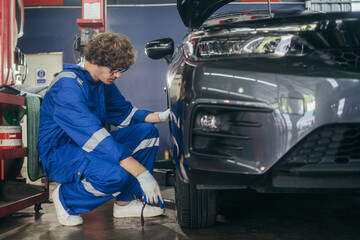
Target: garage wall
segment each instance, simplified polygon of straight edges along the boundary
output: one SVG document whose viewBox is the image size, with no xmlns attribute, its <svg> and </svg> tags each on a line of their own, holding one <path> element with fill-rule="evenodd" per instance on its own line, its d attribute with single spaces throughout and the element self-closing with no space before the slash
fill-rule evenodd
<svg viewBox="0 0 360 240">
<path fill-rule="evenodd" d="M 166 96 L 164 91 L 165 83 L 165 76 L 167 65 L 164 60 L 151 60 L 144 53 L 144 46 L 148 41 L 163 37 L 170 37 L 174 39 L 176 45 L 180 43 L 186 30 L 182 23 L 180 16 L 178 16 L 175 1 L 157 0 L 148 0 L 144 1 L 136 0 L 129 1 L 117 0 L 108 0 L 108 13 L 107 26 L 108 30 L 124 34 L 132 41 L 134 48 L 138 53 L 135 65 L 125 73 L 116 83 L 120 90 L 126 98 L 139 108 L 145 108 L 157 111 L 166 110 Z M 73 63 L 73 45 L 74 37 L 78 32 L 78 26 L 75 19 L 81 19 L 81 0 L 64 0 L 64 6 L 33 6 L 25 8 L 25 17 L 24 36 L 19 39 L 18 47 L 25 53 L 63 52 L 63 63 Z M 160 135 L 160 147 L 157 159 L 163 159 L 164 149 L 169 148 L 168 129 L 167 123 L 157 124 Z M 224 10 L 267 9 L 267 4 L 245 3 L 241 4 L 236 2 L 225 7 Z M 292 9 L 303 9 L 303 2 L 291 0 L 281 4 L 274 3 L 271 8 Z"/>
</svg>

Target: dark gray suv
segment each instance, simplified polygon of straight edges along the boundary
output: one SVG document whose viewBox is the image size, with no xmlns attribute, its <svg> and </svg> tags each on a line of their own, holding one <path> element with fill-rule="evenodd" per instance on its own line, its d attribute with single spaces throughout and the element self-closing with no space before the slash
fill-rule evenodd
<svg viewBox="0 0 360 240">
<path fill-rule="evenodd" d="M 259 192 L 358 191 L 360 186 L 360 13 L 301 13 L 297 15 L 283 16 L 263 11 L 251 12 L 234 12 L 209 16 L 217 9 L 230 1 L 204 1 L 178 0 L 178 9 L 183 21 L 190 28 L 183 42 L 174 50 L 174 42 L 168 38 L 151 41 L 146 46 L 146 54 L 153 59 L 165 58 L 169 65 L 167 76 L 167 94 L 172 120 L 170 126 L 173 159 L 176 166 L 175 191 L 178 220 L 182 228 L 206 227 L 215 223 L 217 189 L 254 189 Z"/>
</svg>

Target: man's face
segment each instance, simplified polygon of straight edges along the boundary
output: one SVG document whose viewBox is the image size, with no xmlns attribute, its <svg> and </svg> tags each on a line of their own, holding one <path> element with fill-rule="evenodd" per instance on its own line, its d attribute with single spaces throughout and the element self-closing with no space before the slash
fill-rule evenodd
<svg viewBox="0 0 360 240">
<path fill-rule="evenodd" d="M 120 70 L 116 68 L 112 68 L 107 66 L 98 66 L 98 70 L 95 78 L 93 79 L 96 81 L 100 80 L 103 83 L 108 85 L 113 83 L 116 79 L 121 77 L 121 72 Z"/>
</svg>

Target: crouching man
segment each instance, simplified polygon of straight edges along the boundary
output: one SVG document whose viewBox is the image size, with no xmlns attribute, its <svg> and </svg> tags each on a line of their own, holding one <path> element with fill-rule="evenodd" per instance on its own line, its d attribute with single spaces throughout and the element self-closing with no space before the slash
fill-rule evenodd
<svg viewBox="0 0 360 240">
<path fill-rule="evenodd" d="M 160 207 L 146 205 L 144 212 L 144 217 L 157 216 L 163 214 L 163 199 L 158 184 L 152 175 L 155 160 L 159 144 L 159 135 L 154 123 L 168 121 L 170 111 L 156 112 L 142 109 L 138 109 L 125 99 L 113 82 L 135 62 L 135 55 L 131 44 L 126 37 L 112 32 L 105 32 L 92 37 L 84 52 L 86 61 L 78 64 L 64 64 L 64 70 L 56 76 L 49 87 L 42 104 L 38 142 L 38 151 L 43 164 L 44 171 L 51 180 L 60 184 L 54 191 L 52 195 L 58 219 L 61 224 L 71 226 L 82 224 L 83 220 L 79 214 L 90 211 L 112 198 L 116 197 L 113 210 L 114 217 L 135 217 L 140 216 L 143 204 L 137 197 L 142 195 L 146 203 L 159 204 Z M 118 130 L 108 132 L 104 127 L 106 123 L 117 126 Z"/>
</svg>

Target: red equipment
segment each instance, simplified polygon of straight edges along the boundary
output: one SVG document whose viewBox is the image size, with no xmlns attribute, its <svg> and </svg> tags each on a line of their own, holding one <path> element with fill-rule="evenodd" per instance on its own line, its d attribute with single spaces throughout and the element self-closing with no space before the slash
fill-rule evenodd
<svg viewBox="0 0 360 240">
<path fill-rule="evenodd" d="M 9 93 L 9 86 L 13 85 L 17 82 L 22 82 L 25 78 L 25 73 L 21 70 L 25 64 L 24 56 L 16 47 L 18 38 L 22 36 L 24 13 L 23 0 L 6 0 L 0 2 L 0 79 L 1 83 L 0 90 L 0 128 L 6 129 L 4 120 L 7 113 L 18 115 L 25 112 L 24 107 L 26 106 L 25 97 L 15 95 Z M 16 142 L 15 147 L 7 147 L 2 145 L 0 149 L 0 217 L 5 216 L 30 206 L 35 205 L 35 211 L 40 211 L 40 204 L 49 198 L 48 184 L 46 182 L 45 187 L 30 185 L 23 182 L 15 181 L 17 179 L 7 179 L 8 172 L 5 169 L 8 162 L 21 159 L 20 168 L 22 165 L 23 158 L 27 156 L 27 148 Z M 19 141 L 19 132 L 10 132 L 10 134 L 3 134 L 3 138 L 11 138 L 15 136 L 14 140 Z M 1 141 L 8 141 L 1 138 Z M 20 169 L 15 174 L 17 175 Z M 7 123 L 9 125 L 15 125 Z"/>
<path fill-rule="evenodd" d="M 76 59 L 74 58 L 74 62 L 84 61 L 83 54 L 83 49 L 88 43 L 92 35 L 102 32 L 106 31 L 107 4 L 105 0 L 82 0 L 82 19 L 76 19 L 79 26 L 80 34 L 75 37 L 74 51 L 80 51 L 80 59 Z M 72 54 L 75 56 L 75 53 Z"/>
<path fill-rule="evenodd" d="M 82 3 L 82 19 L 77 19 L 77 22 L 80 28 L 80 32 L 83 29 L 96 29 L 100 31 L 101 32 L 106 31 L 106 25 L 105 20 L 107 16 L 107 10 L 106 12 L 107 7 L 106 2 L 105 0 L 83 0 Z"/>
</svg>

